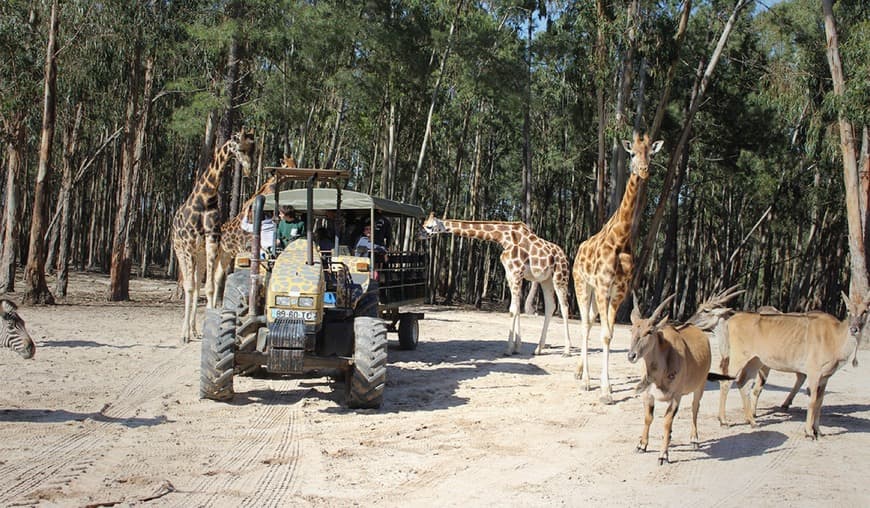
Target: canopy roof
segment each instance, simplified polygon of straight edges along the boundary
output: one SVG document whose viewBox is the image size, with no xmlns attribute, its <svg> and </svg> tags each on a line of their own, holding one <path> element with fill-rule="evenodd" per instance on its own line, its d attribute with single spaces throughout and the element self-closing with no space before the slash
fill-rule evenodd
<svg viewBox="0 0 870 508">
<path fill-rule="evenodd" d="M 341 190 L 341 210 L 368 210 L 373 209 L 381 211 L 387 214 L 423 218 L 427 215 L 421 207 L 402 203 L 350 190 Z M 336 210 L 337 192 L 335 188 L 316 188 L 312 190 L 314 194 L 313 209 L 318 210 Z M 279 194 L 279 205 L 292 205 L 298 211 L 304 211 L 307 206 L 307 188 L 283 190 Z M 274 210 L 274 194 L 268 194 L 263 209 Z"/>
</svg>

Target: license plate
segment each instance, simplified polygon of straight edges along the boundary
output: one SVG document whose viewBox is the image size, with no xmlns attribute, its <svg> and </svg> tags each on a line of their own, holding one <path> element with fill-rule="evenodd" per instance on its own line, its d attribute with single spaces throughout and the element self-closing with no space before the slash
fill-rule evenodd
<svg viewBox="0 0 870 508">
<path fill-rule="evenodd" d="M 306 321 L 313 321 L 315 318 L 315 311 L 305 311 L 289 309 L 272 309 L 271 311 L 271 316 L 273 319 L 282 318 L 288 318 Z"/>
</svg>

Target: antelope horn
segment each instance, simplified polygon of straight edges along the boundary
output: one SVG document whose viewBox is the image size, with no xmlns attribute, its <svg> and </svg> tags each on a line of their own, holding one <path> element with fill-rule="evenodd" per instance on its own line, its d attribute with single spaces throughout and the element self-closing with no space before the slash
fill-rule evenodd
<svg viewBox="0 0 870 508">
<path fill-rule="evenodd" d="M 724 305 L 728 301 L 738 295 L 745 292 L 745 290 L 735 290 L 740 286 L 738 284 L 711 296 L 704 301 L 698 306 L 698 310 L 701 311 L 711 310 Z"/>
<path fill-rule="evenodd" d="M 652 322 L 657 321 L 660 315 L 667 307 L 670 303 L 675 297 L 675 294 L 671 294 L 671 295 L 664 299 L 654 311 L 648 319 Z"/>
</svg>

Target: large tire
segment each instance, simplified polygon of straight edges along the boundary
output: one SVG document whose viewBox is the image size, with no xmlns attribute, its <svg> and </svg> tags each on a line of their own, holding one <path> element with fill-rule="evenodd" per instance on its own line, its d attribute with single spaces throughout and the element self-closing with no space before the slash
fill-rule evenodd
<svg viewBox="0 0 870 508">
<path fill-rule="evenodd" d="M 237 320 L 236 326 L 240 325 L 242 320 L 249 314 L 249 297 L 251 284 L 250 273 L 250 269 L 244 269 L 229 275 L 225 284 L 223 309 L 236 311 Z M 236 374 L 242 376 L 254 376 L 265 371 L 261 366 L 250 366 L 238 367 Z M 240 346 L 238 350 L 248 352 L 256 350 L 256 340 L 248 342 L 247 346 Z M 239 340 L 245 340 L 247 337 L 240 337 Z"/>
<path fill-rule="evenodd" d="M 414 350 L 417 348 L 419 337 L 419 328 L 418 319 L 413 316 L 402 316 L 399 321 L 398 326 L 398 336 L 400 349 L 407 350 Z"/>
<path fill-rule="evenodd" d="M 207 309 L 204 323 L 201 353 L 200 386 L 200 397 L 221 401 L 230 401 L 234 395 L 233 385 L 236 323 L 237 317 L 235 312 L 225 309 L 219 311 L 215 309 Z"/>
<path fill-rule="evenodd" d="M 368 290 L 364 296 L 360 300 L 354 310 L 354 317 L 369 317 L 376 318 L 379 314 L 379 283 L 373 280 L 369 282 Z"/>
<path fill-rule="evenodd" d="M 231 274 L 226 278 L 225 287 L 223 295 L 223 308 L 234 310 L 240 317 L 246 315 L 248 311 L 248 302 L 251 283 L 250 274 L 250 270 L 244 269 Z"/>
<path fill-rule="evenodd" d="M 386 382 L 388 340 L 386 323 L 378 318 L 364 317 L 356 317 L 354 321 L 355 344 L 354 353 L 354 363 L 347 377 L 346 405 L 351 408 L 380 408 L 383 401 L 383 394 Z"/>
</svg>

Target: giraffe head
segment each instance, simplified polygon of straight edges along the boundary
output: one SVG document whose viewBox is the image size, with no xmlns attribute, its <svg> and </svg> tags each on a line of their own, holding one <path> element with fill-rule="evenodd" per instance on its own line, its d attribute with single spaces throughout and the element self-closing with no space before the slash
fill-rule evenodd
<svg viewBox="0 0 870 508">
<path fill-rule="evenodd" d="M 431 212 L 429 216 L 422 226 L 425 232 L 429 235 L 444 233 L 448 231 L 446 227 L 443 222 L 434 216 L 434 212 Z"/>
<path fill-rule="evenodd" d="M 254 149 L 255 145 L 254 141 L 253 132 L 247 132 L 243 127 L 240 132 L 234 133 L 229 143 L 229 149 L 234 158 L 241 163 L 244 175 L 250 177 Z"/>
<path fill-rule="evenodd" d="M 633 137 L 633 141 L 623 140 L 623 144 L 624 148 L 631 156 L 630 168 L 632 173 L 636 174 L 642 179 L 647 179 L 649 175 L 648 170 L 651 156 L 658 152 L 664 143 L 662 139 L 651 144 L 648 134 L 641 135 L 635 131 Z"/>
</svg>

